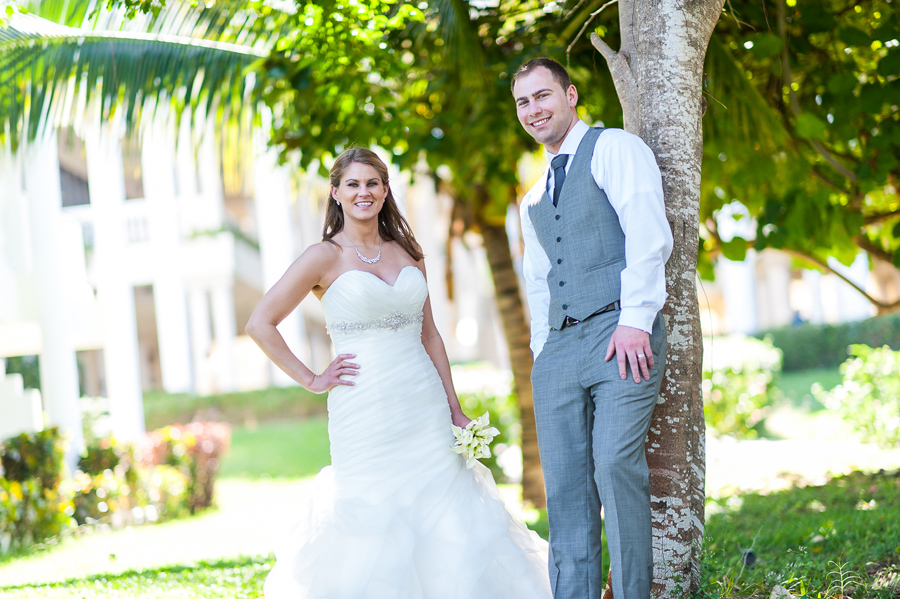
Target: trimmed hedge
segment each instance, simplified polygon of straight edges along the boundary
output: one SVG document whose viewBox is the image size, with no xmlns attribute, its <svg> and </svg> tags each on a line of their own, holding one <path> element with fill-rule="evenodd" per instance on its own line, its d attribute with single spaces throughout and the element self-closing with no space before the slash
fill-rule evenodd
<svg viewBox="0 0 900 599">
<path fill-rule="evenodd" d="M 754 336 L 761 339 L 767 336 L 771 336 L 773 344 L 783 351 L 782 371 L 788 372 L 819 368 L 837 368 L 848 359 L 848 347 L 854 344 L 863 344 L 873 347 L 881 347 L 886 345 L 895 350 L 900 350 L 900 314 L 892 314 L 858 321 L 835 324 L 805 324 L 785 327 L 758 333 Z"/>
</svg>

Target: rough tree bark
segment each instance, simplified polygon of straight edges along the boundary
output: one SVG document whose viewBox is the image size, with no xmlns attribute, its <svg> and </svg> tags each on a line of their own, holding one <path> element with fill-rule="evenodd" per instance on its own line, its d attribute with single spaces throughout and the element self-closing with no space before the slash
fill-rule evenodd
<svg viewBox="0 0 900 599">
<path fill-rule="evenodd" d="M 699 589 L 699 555 L 704 525 L 705 433 L 701 388 L 702 343 L 695 283 L 699 232 L 700 181 L 702 150 L 701 106 L 703 65 L 708 42 L 725 0 L 619 0 L 619 11 L 622 45 L 618 54 L 593 33 L 591 41 L 609 63 L 623 109 L 627 129 L 641 136 L 655 154 L 662 173 L 667 215 L 674 237 L 674 251 L 666 267 L 668 298 L 664 313 L 667 320 L 669 349 L 662 391 L 653 418 L 646 448 L 650 468 L 653 515 L 654 577 L 653 592 L 655 597 L 685 597 Z"/>
</svg>

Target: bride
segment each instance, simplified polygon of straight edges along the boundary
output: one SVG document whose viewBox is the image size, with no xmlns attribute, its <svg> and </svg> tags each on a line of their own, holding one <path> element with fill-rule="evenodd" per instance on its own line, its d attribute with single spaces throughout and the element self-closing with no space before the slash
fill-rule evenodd
<svg viewBox="0 0 900 599">
<path fill-rule="evenodd" d="M 506 511 L 489 471 L 480 464 L 468 471 L 463 457 L 452 452 L 451 422 L 463 428 L 468 422 L 453 388 L 447 354 L 433 320 L 425 277 L 423 254 L 390 191 L 386 166 L 371 150 L 356 148 L 341 153 L 330 172 L 331 191 L 322 241 L 308 248 L 262 299 L 245 328 L 270 359 L 307 390 L 327 393 L 332 463 L 316 477 L 313 498 L 300 523 L 276 552 L 276 564 L 265 581 L 266 599 L 497 599 L 551 598 L 547 569 L 547 544 Z M 275 327 L 312 291 L 321 300 L 329 333 L 338 355 L 321 374 L 315 374 L 292 353 Z"/>
</svg>

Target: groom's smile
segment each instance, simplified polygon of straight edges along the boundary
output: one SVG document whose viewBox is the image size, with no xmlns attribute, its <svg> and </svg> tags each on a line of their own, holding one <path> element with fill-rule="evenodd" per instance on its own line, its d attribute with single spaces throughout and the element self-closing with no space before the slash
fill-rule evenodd
<svg viewBox="0 0 900 599">
<path fill-rule="evenodd" d="M 515 83 L 513 93 L 516 103 L 518 120 L 529 135 L 545 146 L 548 151 L 555 154 L 571 128 L 577 120 L 575 109 L 577 102 L 577 91 L 572 85 L 565 91 L 548 68 L 538 67 L 521 77 Z"/>
</svg>

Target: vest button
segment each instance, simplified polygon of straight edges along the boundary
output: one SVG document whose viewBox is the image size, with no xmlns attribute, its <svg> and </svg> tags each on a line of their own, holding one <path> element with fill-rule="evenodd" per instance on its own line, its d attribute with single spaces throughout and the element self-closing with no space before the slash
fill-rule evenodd
<svg viewBox="0 0 900 599">
<path fill-rule="evenodd" d="M 564 286 L 565 282 L 564 281 L 560 281 L 559 284 L 560 287 Z"/>
<path fill-rule="evenodd" d="M 560 220 L 561 217 L 558 213 L 556 216 L 555 214 L 555 219 L 558 220 Z"/>
<path fill-rule="evenodd" d="M 556 240 L 558 242 L 560 242 L 561 241 L 561 237 L 557 237 Z"/>
<path fill-rule="evenodd" d="M 561 258 L 557 260 L 557 264 L 561 264 L 562 263 L 562 259 Z"/>
<path fill-rule="evenodd" d="M 562 307 L 563 310 L 567 310 L 568 306 L 567 304 L 563 304 Z"/>
</svg>

